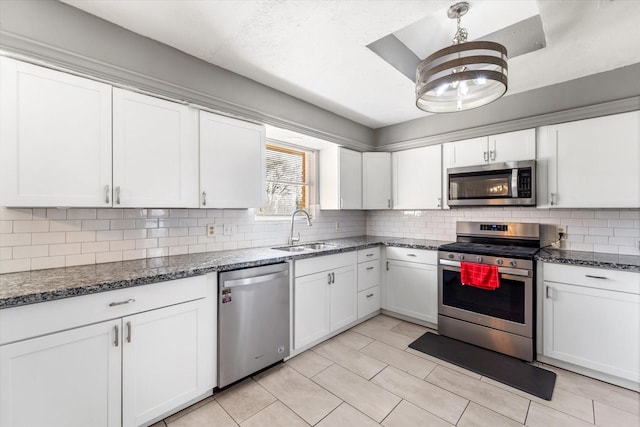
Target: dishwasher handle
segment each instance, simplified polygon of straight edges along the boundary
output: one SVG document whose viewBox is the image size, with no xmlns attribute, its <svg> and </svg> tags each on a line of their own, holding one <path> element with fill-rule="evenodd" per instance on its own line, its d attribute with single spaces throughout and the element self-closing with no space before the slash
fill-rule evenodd
<svg viewBox="0 0 640 427">
<path fill-rule="evenodd" d="M 288 270 L 282 271 L 265 275 L 251 277 L 239 279 L 227 280 L 222 282 L 222 288 L 230 288 L 234 287 L 252 285 L 265 282 L 282 277 L 288 276 Z"/>
</svg>

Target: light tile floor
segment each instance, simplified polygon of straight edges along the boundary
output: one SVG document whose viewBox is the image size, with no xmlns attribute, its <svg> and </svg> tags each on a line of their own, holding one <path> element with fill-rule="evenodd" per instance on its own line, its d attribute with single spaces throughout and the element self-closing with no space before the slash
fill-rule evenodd
<svg viewBox="0 0 640 427">
<path fill-rule="evenodd" d="M 260 374 L 245 380 L 158 423 L 152 427 L 301 426 L 338 427 L 369 426 L 405 427 L 422 426 L 500 427 L 523 426 L 593 426 L 640 427 L 640 394 L 550 366 L 543 366 L 558 374 L 552 401 L 546 401 L 448 363 L 408 348 L 409 344 L 429 329 L 383 315 L 379 315 L 299 355 Z"/>
</svg>

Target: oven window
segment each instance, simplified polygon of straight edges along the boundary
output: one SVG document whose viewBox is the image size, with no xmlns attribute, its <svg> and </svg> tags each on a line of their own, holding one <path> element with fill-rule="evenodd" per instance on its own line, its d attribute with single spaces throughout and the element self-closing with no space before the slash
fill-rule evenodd
<svg viewBox="0 0 640 427">
<path fill-rule="evenodd" d="M 507 320 L 523 324 L 525 323 L 525 282 L 500 278 L 500 288 L 492 291 L 476 288 L 472 286 L 463 286 L 460 281 L 460 273 L 455 271 L 443 270 L 443 284 L 442 289 L 443 304 L 472 312 Z"/>
<path fill-rule="evenodd" d="M 502 170 L 489 173 L 484 172 L 476 174 L 453 174 L 449 175 L 449 198 L 452 200 L 477 199 L 508 198 L 512 197 L 511 186 L 512 170 Z"/>
</svg>

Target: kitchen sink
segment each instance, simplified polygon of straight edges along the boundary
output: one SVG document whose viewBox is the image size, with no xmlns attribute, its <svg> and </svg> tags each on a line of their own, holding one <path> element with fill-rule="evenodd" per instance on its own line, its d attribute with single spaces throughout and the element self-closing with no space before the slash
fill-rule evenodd
<svg viewBox="0 0 640 427">
<path fill-rule="evenodd" d="M 309 243 L 289 246 L 275 247 L 271 249 L 273 249 L 290 252 L 299 252 L 320 250 L 329 249 L 336 247 L 337 245 L 319 242 L 315 242 L 313 243 Z"/>
</svg>

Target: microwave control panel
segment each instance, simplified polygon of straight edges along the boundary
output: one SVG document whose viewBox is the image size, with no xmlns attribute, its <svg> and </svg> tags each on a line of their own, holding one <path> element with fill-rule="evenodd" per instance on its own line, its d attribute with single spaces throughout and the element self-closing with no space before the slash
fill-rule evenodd
<svg viewBox="0 0 640 427">
<path fill-rule="evenodd" d="M 532 170 L 529 168 L 518 169 L 518 178 L 517 182 L 518 188 L 518 197 L 523 198 L 528 198 L 532 197 Z"/>
</svg>

